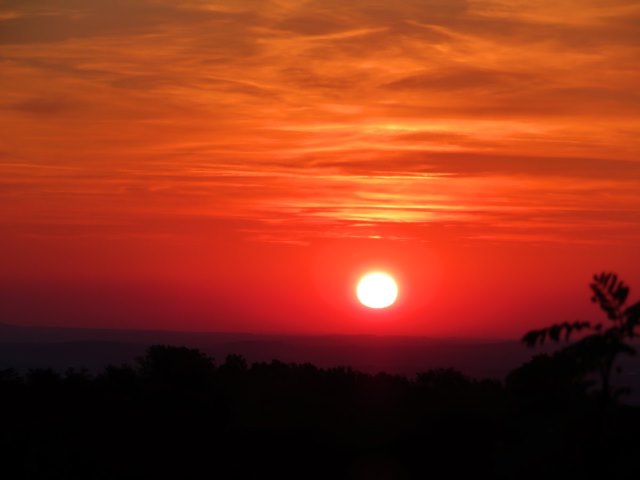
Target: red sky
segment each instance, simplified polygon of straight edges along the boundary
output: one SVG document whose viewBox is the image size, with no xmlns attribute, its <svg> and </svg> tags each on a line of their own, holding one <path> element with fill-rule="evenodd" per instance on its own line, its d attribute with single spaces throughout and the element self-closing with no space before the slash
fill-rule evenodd
<svg viewBox="0 0 640 480">
<path fill-rule="evenodd" d="M 616 270 L 631 286 L 634 299 L 640 289 L 640 6 L 636 0 L 352 0 L 119 0 L 4 0 L 0 7 L 0 320 L 6 323 L 201 330 L 309 333 L 369 333 L 499 337 L 518 337 L 529 328 L 554 321 L 599 317 L 589 300 L 588 282 L 595 271 Z M 378 313 L 357 305 L 354 293 L 357 276 L 372 268 L 386 268 L 400 283 L 399 303 Z"/>
</svg>

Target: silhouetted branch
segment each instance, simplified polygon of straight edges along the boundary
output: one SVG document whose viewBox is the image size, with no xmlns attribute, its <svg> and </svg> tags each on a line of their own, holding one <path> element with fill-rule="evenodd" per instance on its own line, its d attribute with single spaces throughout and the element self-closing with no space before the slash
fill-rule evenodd
<svg viewBox="0 0 640 480">
<path fill-rule="evenodd" d="M 594 275 L 594 280 L 590 286 L 593 292 L 592 302 L 599 304 L 602 309 L 606 312 L 609 319 L 613 321 L 620 320 L 621 315 L 620 310 L 626 301 L 629 294 L 629 288 L 623 282 L 619 281 L 617 275 L 610 273 L 602 273 L 598 275 Z"/>
<path fill-rule="evenodd" d="M 635 329 L 640 323 L 640 301 L 624 309 L 630 289 L 620 280 L 616 274 L 603 272 L 594 276 L 590 287 L 593 293 L 592 300 L 599 305 L 613 325 L 605 329 L 601 323 L 592 325 L 588 322 L 580 322 L 555 324 L 543 329 L 533 330 L 523 336 L 522 342 L 531 347 L 544 343 L 547 339 L 557 342 L 562 338 L 568 341 L 573 331 L 591 330 L 592 334 L 586 336 L 573 344 L 567 346 L 558 353 L 568 357 L 586 375 L 591 372 L 596 372 L 601 378 L 601 408 L 603 425 L 607 407 L 611 398 L 616 398 L 618 390 L 610 386 L 611 374 L 619 354 L 635 355 L 635 348 L 627 342 L 635 337 Z M 621 371 L 619 366 L 616 370 Z"/>
<path fill-rule="evenodd" d="M 549 327 L 538 330 L 533 330 L 524 335 L 521 340 L 521 341 L 531 348 L 538 344 L 542 345 L 547 338 L 555 342 L 558 342 L 562 340 L 567 341 L 569 340 L 571 335 L 574 331 L 578 332 L 591 327 L 591 323 L 584 321 L 577 321 L 572 323 L 566 322 L 555 324 Z"/>
</svg>

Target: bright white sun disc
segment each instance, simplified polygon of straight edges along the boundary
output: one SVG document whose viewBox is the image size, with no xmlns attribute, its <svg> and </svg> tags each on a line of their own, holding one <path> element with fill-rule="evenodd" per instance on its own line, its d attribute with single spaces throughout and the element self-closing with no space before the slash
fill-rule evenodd
<svg viewBox="0 0 640 480">
<path fill-rule="evenodd" d="M 385 308 L 390 306 L 396 301 L 398 293 L 398 288 L 396 283 L 390 275 L 382 272 L 373 272 L 365 275 L 361 278 L 357 286 L 356 292 L 358 300 L 365 306 L 376 309 Z"/>
</svg>

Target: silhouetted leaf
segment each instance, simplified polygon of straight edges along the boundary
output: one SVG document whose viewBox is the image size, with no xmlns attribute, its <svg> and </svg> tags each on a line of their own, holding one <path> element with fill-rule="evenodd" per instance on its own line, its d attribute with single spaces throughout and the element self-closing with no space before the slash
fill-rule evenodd
<svg viewBox="0 0 640 480">
<path fill-rule="evenodd" d="M 620 310 L 626 301 L 629 293 L 629 288 L 623 282 L 619 282 L 617 275 L 610 273 L 604 273 L 594 276 L 594 281 L 590 286 L 593 292 L 592 301 L 598 303 L 602 309 L 606 312 L 609 319 L 613 321 L 620 321 Z"/>
</svg>

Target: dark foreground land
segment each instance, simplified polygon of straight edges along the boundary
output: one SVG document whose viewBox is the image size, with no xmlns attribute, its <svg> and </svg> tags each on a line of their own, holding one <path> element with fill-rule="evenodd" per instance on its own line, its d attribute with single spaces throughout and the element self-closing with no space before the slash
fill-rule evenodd
<svg viewBox="0 0 640 480">
<path fill-rule="evenodd" d="M 638 479 L 640 443 L 640 409 L 612 401 L 603 408 L 600 397 L 562 356 L 540 356 L 509 373 L 505 381 L 474 380 L 452 369 L 426 371 L 412 379 L 398 375 L 361 373 L 347 368 L 318 368 L 310 364 L 289 364 L 276 361 L 248 365 L 243 357 L 231 355 L 219 365 L 194 348 L 154 346 L 133 366 L 109 367 L 96 374 L 72 370 L 63 375 L 43 368 L 20 374 L 8 369 L 0 372 L 0 477 L 9 479 L 302 478 L 399 479 L 426 478 L 566 479 L 595 478 Z"/>
</svg>

